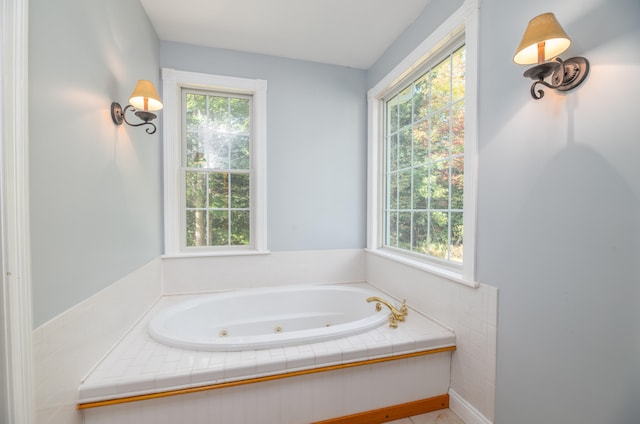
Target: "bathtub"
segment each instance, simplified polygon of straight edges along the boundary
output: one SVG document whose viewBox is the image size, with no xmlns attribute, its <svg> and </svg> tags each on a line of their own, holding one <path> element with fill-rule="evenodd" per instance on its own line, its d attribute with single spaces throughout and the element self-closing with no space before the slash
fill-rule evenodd
<svg viewBox="0 0 640 424">
<path fill-rule="evenodd" d="M 379 292 L 365 288 L 335 285 L 316 285 L 312 286 L 297 286 L 263 289 L 251 289 L 207 295 L 167 307 L 156 314 L 148 323 L 148 334 L 156 341 L 168 346 L 201 351 L 235 351 L 269 349 L 329 340 L 363 333 L 388 323 L 389 309 L 376 311 L 375 303 L 368 303 L 366 299 L 371 296 L 380 296 Z"/>
<path fill-rule="evenodd" d="M 391 300 L 366 282 L 350 285 L 312 285 L 242 290 L 211 295 L 193 294 L 163 296 L 81 382 L 78 391 L 78 409 L 82 411 L 85 424 L 172 424 L 176 422 L 209 423 L 213 414 L 222 422 L 245 424 L 260 422 L 277 423 L 308 423 L 422 400 L 443 409 L 447 404 L 432 401 L 447 396 L 450 380 L 451 355 L 455 348 L 455 334 L 417 311 L 410 310 L 407 319 L 394 328 L 388 326 L 388 310 L 376 311 L 376 302 L 366 303 L 367 296 L 377 296 Z M 270 340 L 255 350 L 242 350 L 264 339 Z M 158 330 L 165 341 L 159 342 L 150 336 Z M 264 334 L 248 329 L 256 329 L 265 321 Z M 195 344 L 195 347 L 179 348 L 174 343 Z M 272 347 L 278 343 L 293 343 L 289 346 Z M 211 321 L 223 317 L 224 325 Z M 242 319 L 240 311 L 252 312 Z M 238 351 L 217 351 L 208 349 L 232 349 Z M 317 338 L 336 338 L 305 340 L 312 335 Z M 253 312 L 262 318 L 251 319 Z M 285 339 L 291 336 L 297 337 L 296 341 Z"/>
</svg>

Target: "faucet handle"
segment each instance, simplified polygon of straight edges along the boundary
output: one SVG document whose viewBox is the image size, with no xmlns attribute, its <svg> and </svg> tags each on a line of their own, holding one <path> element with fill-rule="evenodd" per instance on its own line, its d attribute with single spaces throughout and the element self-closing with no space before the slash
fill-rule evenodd
<svg viewBox="0 0 640 424">
<path fill-rule="evenodd" d="M 403 299 L 402 305 L 401 306 L 400 311 L 402 314 L 404 316 L 408 315 L 408 308 L 406 304 L 406 299 Z"/>
<path fill-rule="evenodd" d="M 394 329 L 398 327 L 398 320 L 395 315 L 391 314 L 389 317 L 389 326 Z"/>
</svg>

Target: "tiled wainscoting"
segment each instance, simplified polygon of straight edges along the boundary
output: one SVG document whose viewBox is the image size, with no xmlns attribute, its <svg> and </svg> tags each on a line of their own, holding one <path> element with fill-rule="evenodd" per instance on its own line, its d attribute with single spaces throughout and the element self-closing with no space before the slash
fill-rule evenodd
<svg viewBox="0 0 640 424">
<path fill-rule="evenodd" d="M 76 409 L 78 384 L 89 371 L 137 321 L 140 317 L 159 297 L 161 290 L 161 259 L 156 259 L 38 328 L 33 332 L 36 411 L 36 423 L 41 424 L 81 424 L 81 415 Z"/>
<path fill-rule="evenodd" d="M 496 353 L 498 293 L 496 287 L 480 284 L 476 287 L 470 287 L 405 264 L 400 263 L 373 253 L 367 253 L 366 276 L 368 282 L 378 289 L 386 292 L 396 298 L 406 298 L 410 306 L 450 328 L 456 333 L 457 350 L 452 356 L 450 400 L 452 410 L 467 424 L 489 424 L 494 421 L 495 409 Z"/>
</svg>

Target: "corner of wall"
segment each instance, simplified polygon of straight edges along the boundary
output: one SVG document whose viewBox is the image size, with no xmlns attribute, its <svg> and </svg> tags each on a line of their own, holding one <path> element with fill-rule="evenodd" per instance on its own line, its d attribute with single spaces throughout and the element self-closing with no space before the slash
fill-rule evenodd
<svg viewBox="0 0 640 424">
<path fill-rule="evenodd" d="M 451 371 L 451 390 L 456 396 L 457 408 L 461 411 L 467 411 L 466 415 L 484 417 L 479 421 L 464 421 L 468 424 L 485 424 L 494 419 L 495 411 L 497 310 L 498 290 L 494 287 L 483 284 L 476 288 L 466 286 L 375 254 L 366 254 L 366 278 L 369 283 L 397 299 L 406 299 L 410 307 L 455 331 L 457 348 L 452 356 Z"/>
</svg>

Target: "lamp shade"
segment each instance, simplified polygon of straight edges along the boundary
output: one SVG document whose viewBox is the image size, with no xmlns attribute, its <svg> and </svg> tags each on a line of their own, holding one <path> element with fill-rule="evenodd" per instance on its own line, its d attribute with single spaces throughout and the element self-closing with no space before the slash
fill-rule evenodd
<svg viewBox="0 0 640 424">
<path fill-rule="evenodd" d="M 513 61 L 518 64 L 533 64 L 538 63 L 538 43 L 544 42 L 544 61 L 557 56 L 566 50 L 570 46 L 571 41 L 556 19 L 553 13 L 546 13 L 533 18 L 529 23 L 514 57 Z"/>
<path fill-rule="evenodd" d="M 139 80 L 129 99 L 129 103 L 136 109 L 147 111 L 154 111 L 162 109 L 163 105 L 157 92 L 152 82 L 147 80 Z"/>
</svg>

